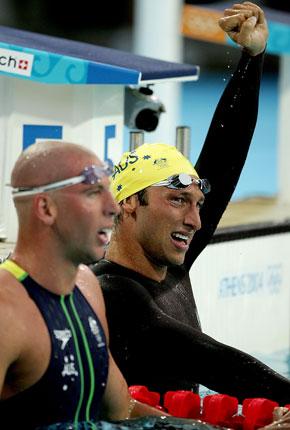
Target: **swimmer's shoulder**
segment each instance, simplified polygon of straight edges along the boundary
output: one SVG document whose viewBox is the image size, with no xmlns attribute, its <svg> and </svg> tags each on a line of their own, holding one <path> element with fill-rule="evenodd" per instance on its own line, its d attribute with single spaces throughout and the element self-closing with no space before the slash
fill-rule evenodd
<svg viewBox="0 0 290 430">
<path fill-rule="evenodd" d="M 88 265 L 80 264 L 78 270 L 76 280 L 76 284 L 77 286 L 81 291 L 84 295 L 90 295 L 93 293 L 98 299 L 102 299 L 102 291 L 97 277 L 95 276 L 90 267 L 86 266 Z"/>
<path fill-rule="evenodd" d="M 0 303 L 5 303 L 8 305 L 8 303 L 14 304 L 12 303 L 18 303 L 22 300 L 27 299 L 28 295 L 25 289 L 22 285 L 20 280 L 18 280 L 17 276 L 14 272 L 10 270 L 9 266 L 7 262 L 0 264 Z"/>
<path fill-rule="evenodd" d="M 138 287 L 143 287 L 146 279 L 144 276 L 133 270 L 114 262 L 103 259 L 92 267 L 92 270 L 98 279 L 102 288 L 116 288 L 120 287 L 125 288 L 133 286 Z"/>
<path fill-rule="evenodd" d="M 106 324 L 105 308 L 105 304 L 102 291 L 99 282 L 97 278 L 89 267 L 85 265 L 81 264 L 78 269 L 76 280 L 76 285 L 84 296 L 99 318 L 104 328 L 106 327 L 107 323 Z"/>
</svg>

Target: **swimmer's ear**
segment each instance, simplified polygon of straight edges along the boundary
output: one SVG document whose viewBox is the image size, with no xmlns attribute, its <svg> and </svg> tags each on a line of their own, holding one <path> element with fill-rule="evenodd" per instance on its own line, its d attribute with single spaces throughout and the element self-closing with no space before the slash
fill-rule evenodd
<svg viewBox="0 0 290 430">
<path fill-rule="evenodd" d="M 57 212 L 57 208 L 55 203 L 48 194 L 40 194 L 34 197 L 34 210 L 35 214 L 44 224 L 48 225 L 52 225 L 54 222 L 56 218 Z"/>
<path fill-rule="evenodd" d="M 133 195 L 128 197 L 122 201 L 122 207 L 124 211 L 131 214 L 134 213 L 139 204 L 138 198 L 136 194 Z"/>
</svg>

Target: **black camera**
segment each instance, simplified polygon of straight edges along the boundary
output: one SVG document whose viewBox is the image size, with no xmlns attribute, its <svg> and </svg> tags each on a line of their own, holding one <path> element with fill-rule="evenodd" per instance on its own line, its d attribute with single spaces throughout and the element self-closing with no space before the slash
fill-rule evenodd
<svg viewBox="0 0 290 430">
<path fill-rule="evenodd" d="M 157 128 L 159 120 L 160 114 L 166 110 L 163 104 L 153 93 L 152 89 L 148 87 L 142 87 L 138 88 L 132 87 L 125 87 L 125 124 L 128 128 L 132 129 L 136 129 L 143 130 L 148 132 L 153 131 Z"/>
</svg>

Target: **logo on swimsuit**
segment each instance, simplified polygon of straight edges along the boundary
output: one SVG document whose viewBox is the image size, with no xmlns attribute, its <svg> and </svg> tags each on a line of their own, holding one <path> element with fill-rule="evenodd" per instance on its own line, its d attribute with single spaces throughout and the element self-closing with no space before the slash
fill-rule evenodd
<svg viewBox="0 0 290 430">
<path fill-rule="evenodd" d="M 100 329 L 96 320 L 91 317 L 89 317 L 88 320 L 90 328 L 92 333 L 95 337 L 97 341 L 97 345 L 99 348 L 105 346 L 105 343 L 101 334 Z"/>
<path fill-rule="evenodd" d="M 66 329 L 62 330 L 53 330 L 55 336 L 57 340 L 59 340 L 62 342 L 61 347 L 62 350 L 64 350 L 69 340 L 72 336 L 72 334 L 70 330 L 69 329 Z"/>
<path fill-rule="evenodd" d="M 68 356 L 70 357 L 65 356 L 64 359 L 64 367 L 62 372 L 62 376 L 78 376 L 78 372 L 75 367 L 75 359 L 73 355 Z"/>
</svg>

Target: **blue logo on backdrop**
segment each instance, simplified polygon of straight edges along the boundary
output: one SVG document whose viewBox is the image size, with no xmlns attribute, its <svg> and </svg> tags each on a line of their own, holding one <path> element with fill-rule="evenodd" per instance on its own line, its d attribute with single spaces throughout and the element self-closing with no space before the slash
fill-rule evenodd
<svg viewBox="0 0 290 430">
<path fill-rule="evenodd" d="M 270 295 L 279 294 L 282 288 L 283 278 L 282 264 L 268 265 L 264 270 L 261 271 L 244 273 L 231 276 L 224 277 L 220 280 L 218 290 L 218 298 L 230 298 L 247 295 L 267 294 Z"/>
<path fill-rule="evenodd" d="M 33 144 L 37 139 L 62 139 L 63 135 L 63 126 L 51 125 L 43 125 L 23 124 L 23 140 L 22 145 L 24 150 L 29 146 Z M 116 125 L 109 125 L 105 127 L 105 134 L 104 138 L 105 142 L 104 151 L 104 160 L 109 160 L 109 143 L 111 139 L 116 137 Z"/>
<path fill-rule="evenodd" d="M 116 137 L 116 126 L 114 125 L 108 125 L 110 126 L 105 126 L 105 145 L 104 156 L 104 160 L 109 160 L 107 159 L 112 157 L 108 157 L 108 153 L 109 153 L 108 149 L 109 145 L 109 140 Z"/>
<path fill-rule="evenodd" d="M 61 126 L 47 125 L 30 125 L 24 124 L 23 127 L 23 150 L 35 142 L 36 139 L 62 139 L 63 131 L 63 127 Z"/>
</svg>

